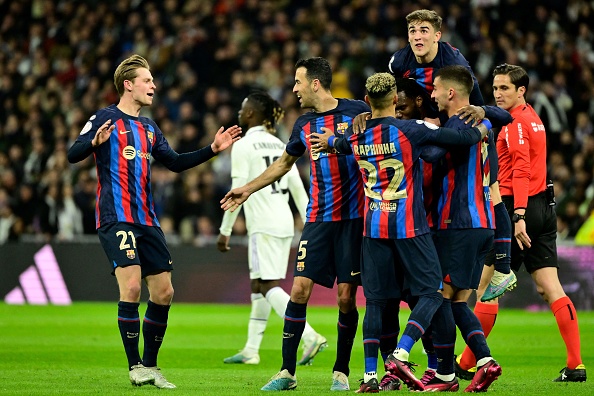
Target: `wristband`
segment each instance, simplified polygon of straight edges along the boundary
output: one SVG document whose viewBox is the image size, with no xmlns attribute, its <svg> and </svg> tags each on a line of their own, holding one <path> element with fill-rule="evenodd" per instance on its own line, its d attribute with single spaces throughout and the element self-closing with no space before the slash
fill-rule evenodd
<svg viewBox="0 0 594 396">
<path fill-rule="evenodd" d="M 334 143 L 337 138 L 336 136 L 330 136 L 328 140 L 328 144 L 330 147 L 334 147 Z"/>
<path fill-rule="evenodd" d="M 489 130 L 493 129 L 492 128 L 492 124 L 489 119 L 483 119 L 481 123 Z"/>
</svg>

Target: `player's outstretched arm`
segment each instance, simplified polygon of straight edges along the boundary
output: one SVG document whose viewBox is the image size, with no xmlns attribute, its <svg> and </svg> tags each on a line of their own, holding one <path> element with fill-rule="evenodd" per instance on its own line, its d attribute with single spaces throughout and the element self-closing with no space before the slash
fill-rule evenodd
<svg viewBox="0 0 594 396">
<path fill-rule="evenodd" d="M 235 188 L 228 192 L 220 202 L 222 210 L 229 210 L 234 211 L 244 202 L 248 199 L 251 194 L 276 181 L 290 171 L 291 168 L 299 157 L 292 156 L 285 151 L 281 157 L 274 162 L 259 176 L 241 187 Z"/>
<path fill-rule="evenodd" d="M 112 132 L 115 128 L 115 125 L 110 125 L 112 120 L 107 120 L 104 124 L 99 127 L 95 135 L 91 141 L 82 141 L 78 140 L 72 145 L 68 151 L 67 156 L 69 163 L 75 163 L 81 161 L 88 157 L 94 150 L 97 147 L 107 141 L 110 137 Z"/>
<path fill-rule="evenodd" d="M 217 132 L 211 147 L 214 153 L 218 153 L 224 150 L 230 146 L 235 142 L 240 139 L 240 135 L 242 131 L 241 127 L 235 125 L 223 131 L 224 127 L 221 127 Z"/>
<path fill-rule="evenodd" d="M 502 127 L 512 122 L 513 118 L 507 111 L 496 106 L 479 106 L 470 105 L 462 107 L 458 110 L 459 118 L 465 120 L 465 124 L 468 124 L 472 122 L 471 126 L 475 126 L 479 124 L 483 118 L 488 118 L 492 123 L 494 127 Z"/>
</svg>

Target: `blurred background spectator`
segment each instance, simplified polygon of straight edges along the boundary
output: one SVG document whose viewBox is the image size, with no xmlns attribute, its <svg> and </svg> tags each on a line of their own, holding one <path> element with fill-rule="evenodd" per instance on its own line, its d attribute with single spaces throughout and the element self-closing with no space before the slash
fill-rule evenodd
<svg viewBox="0 0 594 396">
<path fill-rule="evenodd" d="M 252 88 L 262 87 L 282 103 L 287 112 L 277 134 L 287 142 L 293 123 L 301 112 L 292 92 L 295 62 L 301 57 L 322 56 L 329 58 L 334 70 L 333 94 L 338 97 L 364 98 L 364 81 L 372 72 L 385 71 L 391 54 L 406 44 L 405 15 L 417 8 L 433 8 L 444 18 L 443 40 L 461 49 L 475 70 L 484 98 L 492 105 L 491 70 L 503 61 L 524 66 L 531 76 L 528 98 L 545 122 L 549 140 L 549 172 L 558 193 L 559 238 L 573 238 L 592 211 L 594 194 L 594 79 L 594 3 L 586 0 L 544 0 L 525 2 L 518 0 L 420 0 L 413 3 L 402 0 L 108 0 L 101 2 L 78 0 L 0 0 L 0 243 L 28 236 L 48 240 L 71 240 L 82 234 L 93 234 L 96 182 L 93 157 L 72 166 L 65 159 L 65 153 L 93 112 L 119 100 L 113 85 L 113 72 L 119 61 L 136 52 L 150 60 L 158 92 L 152 107 L 144 110 L 161 126 L 172 147 L 182 153 L 208 144 L 219 127 L 234 125 L 241 102 Z M 218 201 L 230 186 L 229 154 L 225 153 L 197 169 L 177 175 L 156 164 L 152 167 L 156 210 L 168 239 L 187 243 L 210 244 L 222 216 Z M 304 182 L 308 185 L 307 157 L 298 162 Z M 242 221 L 237 221 L 234 235 L 245 231 Z"/>
</svg>

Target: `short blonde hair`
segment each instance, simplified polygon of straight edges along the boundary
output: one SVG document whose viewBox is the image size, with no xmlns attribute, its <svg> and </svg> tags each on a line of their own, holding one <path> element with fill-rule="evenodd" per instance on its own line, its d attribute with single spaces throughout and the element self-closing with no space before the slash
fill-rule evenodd
<svg viewBox="0 0 594 396">
<path fill-rule="evenodd" d="M 410 13 L 406 16 L 407 28 L 414 23 L 425 22 L 429 22 L 433 27 L 436 32 L 441 30 L 442 23 L 442 19 L 434 10 L 420 9 L 422 10 L 417 10 Z"/>
<path fill-rule="evenodd" d="M 124 92 L 124 88 L 123 84 L 125 80 L 133 81 L 137 76 L 137 69 L 142 68 L 151 69 L 146 59 L 139 55 L 135 54 L 124 60 L 118 65 L 114 74 L 114 84 L 118 93 L 121 98 Z"/>
<path fill-rule="evenodd" d="M 392 74 L 383 72 L 384 73 L 376 73 L 370 76 L 366 81 L 365 87 L 367 91 L 367 95 L 372 106 L 379 109 L 383 109 L 394 105 L 394 97 L 396 94 L 397 89 L 396 84 L 396 80 Z"/>
</svg>

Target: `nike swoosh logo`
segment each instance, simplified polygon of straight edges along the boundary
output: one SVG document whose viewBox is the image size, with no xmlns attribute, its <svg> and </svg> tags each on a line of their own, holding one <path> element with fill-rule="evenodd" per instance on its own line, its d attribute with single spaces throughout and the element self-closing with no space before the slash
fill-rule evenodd
<svg viewBox="0 0 594 396">
<path fill-rule="evenodd" d="M 355 272 L 351 271 L 351 276 L 355 276 L 360 274 L 362 272 L 358 271 L 360 272 Z"/>
<path fill-rule="evenodd" d="M 126 134 L 132 131 L 128 130 L 123 130 L 125 131 L 120 130 L 119 133 L 120 134 Z"/>
<path fill-rule="evenodd" d="M 168 261 L 169 265 L 172 265 L 172 260 L 170 260 Z"/>
</svg>

